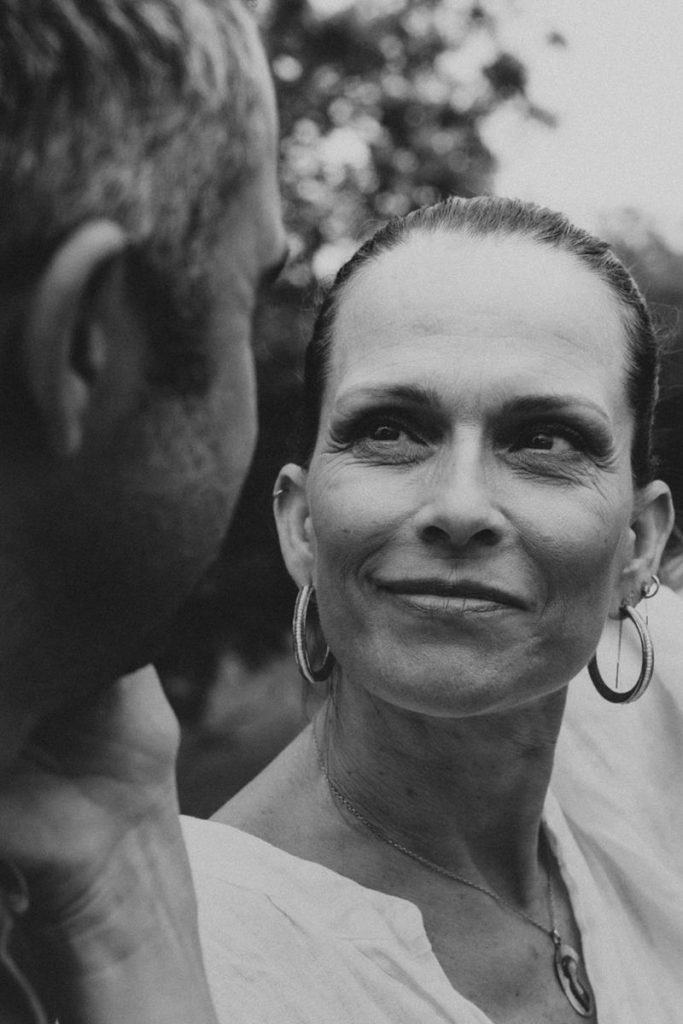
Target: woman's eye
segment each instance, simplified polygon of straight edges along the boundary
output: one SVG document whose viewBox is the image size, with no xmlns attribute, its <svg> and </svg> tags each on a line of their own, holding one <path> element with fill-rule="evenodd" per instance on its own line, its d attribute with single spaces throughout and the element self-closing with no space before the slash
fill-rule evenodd
<svg viewBox="0 0 683 1024">
<path fill-rule="evenodd" d="M 352 449 L 359 457 L 382 462 L 395 463 L 411 463 L 422 458 L 429 447 L 429 441 L 423 436 L 424 432 L 411 423 L 381 413 L 377 415 L 369 415 L 336 431 L 336 441 L 340 448 L 346 450 Z"/>
<path fill-rule="evenodd" d="M 381 442 L 395 442 L 401 439 L 401 436 L 405 434 L 404 429 L 396 425 L 387 423 L 373 425 L 366 431 L 366 437 L 374 441 Z"/>
<path fill-rule="evenodd" d="M 567 438 L 559 435 L 545 432 L 540 432 L 532 434 L 523 447 L 537 450 L 558 452 L 571 450 L 573 446 Z"/>
<path fill-rule="evenodd" d="M 553 427 L 524 431 L 518 438 L 514 446 L 515 449 L 521 451 L 525 450 L 530 451 L 547 452 L 554 455 L 562 455 L 574 453 L 581 450 L 583 446 L 580 435 L 575 431 L 569 428 Z"/>
</svg>

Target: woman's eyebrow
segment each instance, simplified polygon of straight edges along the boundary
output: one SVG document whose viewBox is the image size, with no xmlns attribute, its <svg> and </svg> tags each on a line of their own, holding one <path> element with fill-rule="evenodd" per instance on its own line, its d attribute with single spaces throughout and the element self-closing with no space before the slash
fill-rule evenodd
<svg viewBox="0 0 683 1024">
<path fill-rule="evenodd" d="M 554 413 L 575 411 L 588 413 L 598 417 L 606 427 L 611 428 L 612 424 L 609 416 L 605 409 L 598 403 L 581 395 L 568 393 L 556 395 L 525 395 L 506 400 L 502 405 L 500 411 L 501 415 L 527 415 L 536 414 L 545 415 Z"/>
<path fill-rule="evenodd" d="M 434 407 L 440 406 L 440 399 L 438 393 L 433 389 L 419 385 L 411 384 L 397 384 L 393 385 L 369 386 L 363 385 L 349 388 L 337 396 L 336 407 L 343 407 L 364 404 L 370 402 L 395 403 L 408 405 Z"/>
<path fill-rule="evenodd" d="M 492 415 L 499 420 L 531 416 L 546 416 L 575 413 L 579 415 L 589 416 L 605 436 L 605 440 L 613 436 L 613 424 L 606 410 L 597 402 L 581 394 L 567 393 L 563 394 L 527 394 L 505 398 Z M 437 390 L 425 385 L 396 383 L 383 385 L 363 385 L 351 386 L 337 396 L 334 406 L 336 415 L 353 415 L 354 411 L 368 405 L 393 405 L 423 409 L 428 409 L 435 414 L 445 415 L 443 408 L 443 398 Z"/>
</svg>

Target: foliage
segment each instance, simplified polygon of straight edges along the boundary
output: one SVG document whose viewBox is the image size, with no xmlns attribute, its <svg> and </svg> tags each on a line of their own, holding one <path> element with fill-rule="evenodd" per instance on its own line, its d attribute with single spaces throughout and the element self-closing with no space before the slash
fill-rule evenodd
<svg viewBox="0 0 683 1024">
<path fill-rule="evenodd" d="M 495 18 L 480 5 L 453 0 L 363 0 L 345 5 L 335 14 L 323 14 L 324 8 L 340 8 L 339 3 L 313 4 L 304 0 L 282 0 L 272 5 L 266 31 L 280 101 L 282 134 L 282 188 L 296 261 L 288 277 L 299 285 L 332 272 L 380 222 L 448 194 L 468 195 L 488 189 L 494 160 L 479 135 L 482 120 L 503 102 L 515 102 L 533 116 L 542 116 L 526 99 L 526 72 L 518 57 L 499 48 Z"/>
</svg>

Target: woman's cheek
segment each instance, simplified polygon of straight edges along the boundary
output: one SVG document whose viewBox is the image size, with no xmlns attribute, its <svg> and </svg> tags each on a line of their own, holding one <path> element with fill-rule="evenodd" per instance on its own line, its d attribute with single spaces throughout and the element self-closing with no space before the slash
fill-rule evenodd
<svg viewBox="0 0 683 1024">
<path fill-rule="evenodd" d="M 595 508 L 584 503 L 566 502 L 564 508 L 556 507 L 538 519 L 547 523 L 546 530 L 533 529 L 521 527 L 521 533 L 528 538 L 527 547 L 534 562 L 544 566 L 543 573 L 549 593 L 563 594 L 566 601 L 589 599 L 593 593 L 602 603 L 619 576 L 627 556 L 629 535 L 628 522 L 621 511 Z"/>
<path fill-rule="evenodd" d="M 390 487 L 367 467 L 353 469 L 341 467 L 332 467 L 326 472 L 321 472 L 311 488 L 309 498 L 312 519 L 320 542 L 339 543 L 361 542 L 367 538 L 380 538 L 382 534 L 391 535 L 394 522 L 401 517 L 401 508 L 405 505 L 406 489 L 394 480 Z"/>
</svg>

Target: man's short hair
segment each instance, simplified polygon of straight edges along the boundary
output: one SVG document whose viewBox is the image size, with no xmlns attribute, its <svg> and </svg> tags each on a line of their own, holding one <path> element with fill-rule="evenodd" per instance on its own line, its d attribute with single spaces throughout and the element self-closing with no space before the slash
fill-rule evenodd
<svg viewBox="0 0 683 1024">
<path fill-rule="evenodd" d="M 32 281 L 58 245 L 78 225 L 94 217 L 107 217 L 120 225 L 130 238 L 129 276 L 145 294 L 144 313 L 160 349 L 156 369 L 159 384 L 186 390 L 202 389 L 202 340 L 212 248 L 227 207 L 255 162 L 253 116 L 261 91 L 249 16 L 240 0 L 0 0 L 0 294 L 20 290 Z"/>
</svg>

